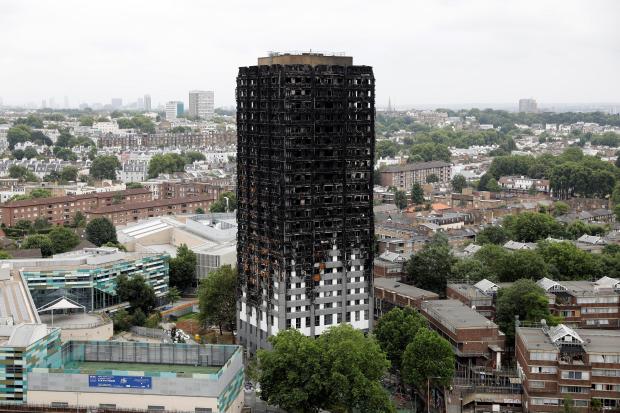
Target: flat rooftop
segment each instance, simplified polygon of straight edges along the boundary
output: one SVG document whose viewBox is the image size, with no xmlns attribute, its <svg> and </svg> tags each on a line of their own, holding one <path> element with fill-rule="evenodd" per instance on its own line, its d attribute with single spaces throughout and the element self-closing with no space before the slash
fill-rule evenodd
<svg viewBox="0 0 620 413">
<path fill-rule="evenodd" d="M 620 354 L 620 330 L 584 329 L 577 329 L 573 330 L 585 341 L 583 347 L 586 353 L 603 353 Z M 518 336 L 522 339 L 525 345 L 528 350 L 553 351 L 559 351 L 550 338 L 541 328 L 527 328 L 521 327 L 517 329 Z"/>
<path fill-rule="evenodd" d="M 421 289 L 411 285 L 405 284 L 396 279 L 390 278 L 376 277 L 374 280 L 374 286 L 382 289 L 415 299 L 438 298 L 438 294 L 433 292 Z"/>
<path fill-rule="evenodd" d="M 353 65 L 353 58 L 350 56 L 345 56 L 344 53 L 328 53 L 306 52 L 272 52 L 266 57 L 258 57 L 258 65 L 294 65 L 298 64 L 315 66 L 318 65 L 330 65 L 349 66 Z"/>
<path fill-rule="evenodd" d="M 4 276 L 0 276 L 0 324 L 5 324 L 10 321 L 13 324 L 17 324 L 24 323 L 28 324 L 40 322 L 37 312 L 29 292 L 20 275 L 17 271 L 11 271 L 7 268 L 3 268 L 0 270 L 5 272 Z"/>
<path fill-rule="evenodd" d="M 426 313 L 443 325 L 452 330 L 461 329 L 490 328 L 497 328 L 497 325 L 480 314 L 476 311 L 465 305 L 459 300 L 448 299 L 446 300 L 438 300 L 424 301 L 421 307 L 422 311 Z"/>
<path fill-rule="evenodd" d="M 472 284 L 460 283 L 449 283 L 448 287 L 469 299 L 488 299 L 492 302 L 493 296 L 486 294 Z"/>
</svg>

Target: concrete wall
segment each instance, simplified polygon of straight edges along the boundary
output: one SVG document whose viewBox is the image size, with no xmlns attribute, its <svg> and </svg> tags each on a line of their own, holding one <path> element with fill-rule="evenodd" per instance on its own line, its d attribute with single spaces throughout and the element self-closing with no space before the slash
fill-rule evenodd
<svg viewBox="0 0 620 413">
<path fill-rule="evenodd" d="M 113 325 L 112 321 L 107 322 L 109 323 L 96 327 L 92 328 L 70 329 L 61 329 L 61 341 L 66 342 L 72 340 L 101 340 L 105 341 L 110 339 L 113 335 Z"/>
</svg>

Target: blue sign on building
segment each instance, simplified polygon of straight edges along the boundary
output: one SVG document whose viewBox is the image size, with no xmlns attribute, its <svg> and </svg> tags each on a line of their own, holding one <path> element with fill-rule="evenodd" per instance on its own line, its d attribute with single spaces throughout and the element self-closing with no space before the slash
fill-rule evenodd
<svg viewBox="0 0 620 413">
<path fill-rule="evenodd" d="M 125 388 L 152 389 L 152 377 L 136 376 L 123 376 L 101 375 L 89 375 L 89 387 L 104 387 Z"/>
</svg>

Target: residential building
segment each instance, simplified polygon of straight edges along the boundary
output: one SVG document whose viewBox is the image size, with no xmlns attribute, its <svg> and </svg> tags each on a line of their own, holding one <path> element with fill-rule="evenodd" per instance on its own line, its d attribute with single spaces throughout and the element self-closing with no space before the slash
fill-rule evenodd
<svg viewBox="0 0 620 413">
<path fill-rule="evenodd" d="M 433 161 L 429 162 L 423 162 L 400 165 L 395 165 L 389 166 L 380 171 L 381 185 L 385 187 L 393 186 L 400 190 L 410 191 L 414 183 L 425 185 L 429 176 L 435 175 L 440 183 L 447 183 L 451 178 L 451 164 L 441 161 Z"/>
<path fill-rule="evenodd" d="M 68 253 L 55 255 L 51 258 L 11 259 L 4 261 L 20 273 L 31 294 L 37 309 L 61 297 L 66 297 L 85 307 L 87 311 L 98 311 L 122 304 L 116 292 L 116 278 L 123 273 L 130 278 L 139 275 L 154 289 L 156 297 L 163 302 L 168 290 L 169 273 L 168 262 L 169 257 L 165 254 L 133 253 L 120 252 L 117 248 L 101 247 L 90 248 Z"/>
<path fill-rule="evenodd" d="M 104 135 L 99 138 L 99 147 L 104 148 L 140 149 L 147 148 L 159 148 L 163 147 L 172 148 L 206 148 L 223 147 L 236 144 L 236 134 L 231 131 L 219 131 L 207 131 L 199 133 L 167 133 L 145 134 L 133 134 L 129 135 L 109 134 Z"/>
<path fill-rule="evenodd" d="M 538 285 L 546 291 L 550 299 L 550 309 L 553 314 L 561 317 L 566 325 L 577 328 L 599 328 L 620 329 L 620 280 L 605 276 L 594 282 L 590 281 L 555 281 L 547 278 L 543 278 L 537 281 Z"/>
<path fill-rule="evenodd" d="M 178 116 L 182 114 L 183 112 L 183 103 L 178 101 L 170 101 L 165 104 L 165 118 L 167 121 L 176 120 Z"/>
<path fill-rule="evenodd" d="M 151 97 L 149 94 L 145 94 L 143 100 L 143 104 L 144 110 L 148 112 L 151 111 L 152 108 Z"/>
<path fill-rule="evenodd" d="M 526 113 L 537 113 L 538 111 L 537 102 L 535 99 L 529 98 L 525 98 L 527 99 L 520 99 L 519 102 L 519 112 Z"/>
<path fill-rule="evenodd" d="M 553 327 L 543 324 L 541 328 L 516 327 L 516 355 L 517 367 L 523 383 L 524 412 L 559 412 L 566 411 L 565 403 L 569 403 L 568 407 L 573 411 L 584 413 L 594 411 L 593 400 L 599 400 L 601 411 L 620 411 L 620 331 L 588 329 L 573 329 L 563 324 Z"/>
<path fill-rule="evenodd" d="M 433 292 L 421 289 L 411 285 L 400 282 L 398 279 L 390 278 L 375 278 L 374 283 L 374 316 L 375 321 L 395 307 L 401 308 L 410 307 L 419 310 L 423 301 L 430 300 L 439 300 L 439 295 Z"/>
<path fill-rule="evenodd" d="M 130 161 L 122 164 L 121 169 L 117 171 L 117 179 L 122 182 L 126 183 L 133 182 L 141 182 L 146 180 L 148 176 L 148 163 L 139 161 Z"/>
<path fill-rule="evenodd" d="M 206 91 L 194 90 L 189 92 L 189 116 L 196 117 L 202 119 L 209 119 L 213 117 L 214 113 L 214 91 Z"/>
<path fill-rule="evenodd" d="M 420 311 L 428 320 L 431 327 L 443 337 L 448 340 L 453 347 L 459 363 L 467 365 L 470 361 L 473 365 L 489 367 L 497 369 L 501 368 L 501 356 L 505 349 L 505 334 L 499 330 L 497 325 L 460 301 L 451 299 L 444 300 L 432 300 L 422 302 Z"/>
<path fill-rule="evenodd" d="M 486 318 L 493 320 L 495 316 L 495 299 L 500 286 L 486 279 L 483 279 L 475 284 L 463 283 L 448 283 L 446 290 L 446 294 L 447 298 L 458 300 L 470 308 L 475 310 Z"/>
<path fill-rule="evenodd" d="M 54 225 L 64 225 L 69 224 L 77 211 L 86 214 L 91 211 L 108 206 L 112 206 L 115 202 L 124 203 L 134 206 L 152 200 L 151 194 L 145 187 L 121 191 L 109 192 L 98 192 L 79 195 L 29 199 L 31 200 L 13 201 L 0 205 L 1 221 L 4 225 L 10 227 L 20 220 L 26 220 L 33 221 L 42 216 Z"/>
<path fill-rule="evenodd" d="M 95 209 L 89 210 L 85 213 L 88 220 L 100 217 L 106 217 L 115 225 L 124 225 L 144 219 L 161 216 L 179 214 L 193 214 L 199 207 L 206 212 L 214 199 L 212 195 L 207 194 L 188 198 L 189 199 L 168 199 L 166 198 L 137 203 L 126 203 L 112 204 Z"/>
<path fill-rule="evenodd" d="M 111 107 L 114 109 L 118 109 L 122 107 L 123 106 L 123 102 L 122 98 L 112 98 L 111 101 Z M 50 107 L 53 107 L 51 103 L 50 102 Z"/>
<path fill-rule="evenodd" d="M 267 338 L 286 328 L 294 328 L 309 336 L 317 336 L 333 325 L 348 323 L 361 330 L 370 329 L 372 312 L 371 294 L 374 232 L 372 202 L 372 182 L 374 155 L 374 77 L 372 67 L 353 65 L 352 57 L 327 55 L 318 53 L 288 54 L 272 53 L 269 57 L 259 58 L 257 66 L 239 68 L 236 93 L 238 142 L 237 165 L 238 211 L 237 267 L 239 271 L 238 338 L 252 353 L 258 348 L 270 347 Z"/>
<path fill-rule="evenodd" d="M 537 192 L 550 193 L 550 183 L 548 179 L 534 179 L 524 176 L 504 176 L 499 179 L 498 183 L 503 189 L 515 191 L 520 192 L 526 192 L 532 190 Z"/>
</svg>

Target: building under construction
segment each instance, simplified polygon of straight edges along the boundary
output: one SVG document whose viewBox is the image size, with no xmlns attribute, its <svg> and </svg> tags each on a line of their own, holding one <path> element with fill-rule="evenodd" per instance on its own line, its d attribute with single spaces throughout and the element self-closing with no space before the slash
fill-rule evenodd
<svg viewBox="0 0 620 413">
<path fill-rule="evenodd" d="M 241 67 L 237 78 L 238 176 L 238 232 L 237 255 L 239 276 L 238 325 L 239 341 L 251 351 L 269 346 L 267 338 L 286 328 L 294 328 L 309 336 L 319 335 L 331 326 L 346 322 L 360 329 L 369 329 L 373 303 L 369 299 L 372 286 L 373 239 L 372 182 L 374 151 L 374 79 L 372 67 L 353 65 L 352 57 L 316 53 L 286 54 L 271 53 L 268 57 L 259 58 L 257 66 Z"/>
</svg>

